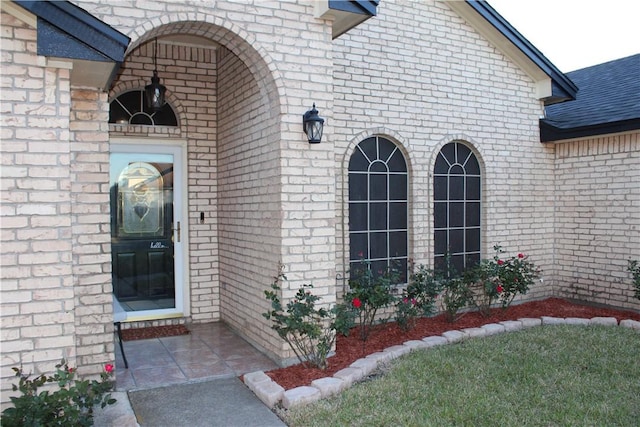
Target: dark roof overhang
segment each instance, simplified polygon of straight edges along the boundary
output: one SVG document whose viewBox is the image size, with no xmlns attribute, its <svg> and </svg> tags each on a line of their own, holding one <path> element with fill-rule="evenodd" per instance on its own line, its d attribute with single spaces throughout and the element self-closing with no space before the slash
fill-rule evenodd
<svg viewBox="0 0 640 427">
<path fill-rule="evenodd" d="M 71 62 L 71 83 L 76 86 L 93 87 L 108 90 L 123 61 L 130 39 L 126 36 L 77 6 L 67 1 L 30 1 L 14 0 L 14 2 L 35 17 L 35 24 L 37 31 L 37 54 L 42 56 Z"/>
<path fill-rule="evenodd" d="M 537 83 L 538 97 L 547 105 L 574 99 L 578 91 L 577 86 L 565 75 L 561 72 L 534 46 L 494 9 L 486 1 L 468 0 L 463 1 L 451 0 L 446 3 L 499 49 L 513 60 L 526 73 Z"/>
<path fill-rule="evenodd" d="M 318 0 L 315 4 L 316 9 L 315 16 L 321 18 L 326 19 L 328 18 L 333 20 L 332 33 L 332 38 L 334 39 L 345 33 L 359 24 L 376 15 L 378 5 L 380 0 Z"/>
<path fill-rule="evenodd" d="M 556 126 L 550 121 L 546 119 L 540 119 L 539 123 L 540 131 L 540 138 L 541 142 L 554 142 L 572 139 L 592 137 L 600 135 L 604 135 L 632 131 L 636 131 L 640 129 L 640 117 L 628 120 L 577 127 L 565 127 Z"/>
</svg>

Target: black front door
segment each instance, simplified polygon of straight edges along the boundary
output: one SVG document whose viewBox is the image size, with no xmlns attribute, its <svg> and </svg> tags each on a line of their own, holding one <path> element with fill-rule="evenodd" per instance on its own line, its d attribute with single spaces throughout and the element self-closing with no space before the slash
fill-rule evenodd
<svg viewBox="0 0 640 427">
<path fill-rule="evenodd" d="M 180 238 L 174 234 L 173 183 L 173 162 L 169 155 L 138 154 L 132 153 L 112 153 L 111 158 L 111 226 L 112 272 L 114 294 L 127 311 L 140 311 L 175 308 L 175 289 L 174 238 Z"/>
</svg>

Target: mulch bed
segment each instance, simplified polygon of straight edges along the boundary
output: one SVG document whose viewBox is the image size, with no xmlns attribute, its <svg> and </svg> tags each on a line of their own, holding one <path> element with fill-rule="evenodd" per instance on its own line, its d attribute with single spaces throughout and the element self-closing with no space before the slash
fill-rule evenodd
<svg viewBox="0 0 640 427">
<path fill-rule="evenodd" d="M 146 339 L 166 337 L 189 334 L 191 332 L 183 325 L 168 325 L 166 326 L 160 326 L 140 328 L 126 329 L 122 329 L 122 337 L 123 341 L 128 341 Z"/>
<path fill-rule="evenodd" d="M 307 368 L 300 364 L 267 372 L 268 376 L 287 390 L 300 386 L 309 385 L 313 380 L 331 376 L 336 372 L 347 367 L 356 360 L 370 354 L 407 341 L 441 334 L 447 331 L 481 326 L 485 324 L 522 318 L 538 318 L 544 316 L 565 318 L 572 317 L 582 318 L 605 317 L 614 317 L 618 320 L 629 319 L 640 321 L 640 313 L 633 311 L 626 311 L 579 304 L 557 298 L 543 300 L 514 305 L 505 310 L 499 308 L 491 310 L 491 316 L 483 316 L 477 312 L 469 312 L 453 323 L 447 321 L 444 314 L 429 318 L 418 319 L 416 327 L 410 331 L 404 332 L 393 322 L 374 326 L 365 344 L 359 339 L 358 329 L 352 330 L 348 337 L 338 336 L 336 344 L 336 354 L 328 359 L 328 367 L 325 371 L 314 368 Z"/>
</svg>

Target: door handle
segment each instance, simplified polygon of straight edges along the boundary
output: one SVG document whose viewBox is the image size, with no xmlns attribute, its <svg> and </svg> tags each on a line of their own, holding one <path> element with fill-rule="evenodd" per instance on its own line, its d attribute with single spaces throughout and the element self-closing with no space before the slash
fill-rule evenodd
<svg viewBox="0 0 640 427">
<path fill-rule="evenodd" d="M 180 242 L 181 236 L 181 228 L 180 221 L 177 222 L 177 226 L 174 230 L 177 234 L 177 242 Z"/>
</svg>

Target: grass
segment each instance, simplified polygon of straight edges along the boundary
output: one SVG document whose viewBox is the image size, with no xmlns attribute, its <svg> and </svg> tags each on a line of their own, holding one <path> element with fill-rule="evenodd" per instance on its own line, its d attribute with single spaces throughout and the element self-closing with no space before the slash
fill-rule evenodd
<svg viewBox="0 0 640 427">
<path fill-rule="evenodd" d="M 289 426 L 562 426 L 638 426 L 640 422 L 640 333 L 623 327 L 554 325 L 534 328 L 415 352 L 393 362 L 386 373 L 379 378 L 361 383 L 333 398 L 280 413 Z"/>
</svg>

